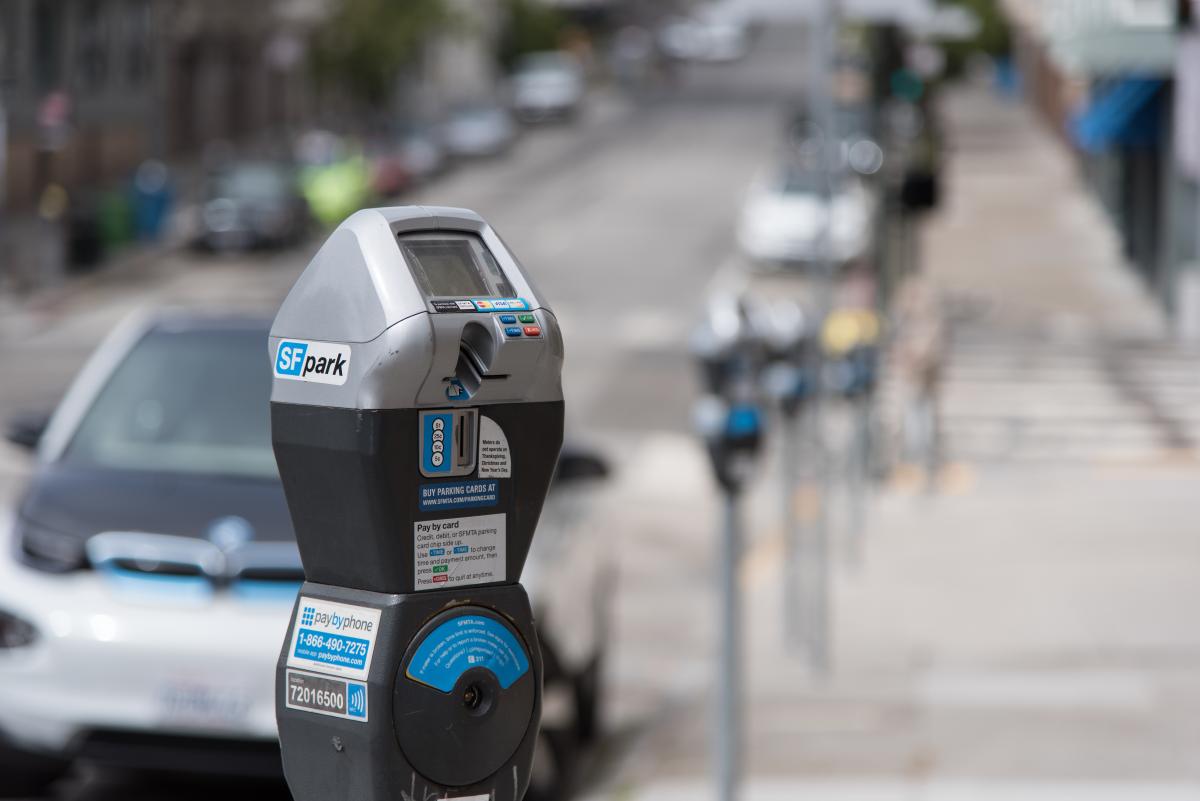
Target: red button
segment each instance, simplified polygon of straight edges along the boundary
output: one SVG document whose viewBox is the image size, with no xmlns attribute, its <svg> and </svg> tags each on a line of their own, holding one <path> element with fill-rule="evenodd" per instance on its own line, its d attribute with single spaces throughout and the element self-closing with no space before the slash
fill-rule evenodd
<svg viewBox="0 0 1200 801">
<path fill-rule="evenodd" d="M 530 337 L 540 337 L 542 333 L 540 326 L 525 326 L 523 330 L 525 336 Z"/>
</svg>

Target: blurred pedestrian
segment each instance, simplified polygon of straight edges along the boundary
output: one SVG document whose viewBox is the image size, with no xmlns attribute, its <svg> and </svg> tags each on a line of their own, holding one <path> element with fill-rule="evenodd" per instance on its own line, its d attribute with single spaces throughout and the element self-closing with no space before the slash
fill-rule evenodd
<svg viewBox="0 0 1200 801">
<path fill-rule="evenodd" d="M 917 271 L 906 279 L 897 295 L 894 310 L 893 360 L 899 380 L 901 407 L 899 423 L 899 451 L 902 467 L 923 469 L 927 488 L 933 489 L 941 465 L 943 446 L 940 413 L 940 397 L 948 352 L 948 330 L 939 291 L 927 274 Z"/>
</svg>

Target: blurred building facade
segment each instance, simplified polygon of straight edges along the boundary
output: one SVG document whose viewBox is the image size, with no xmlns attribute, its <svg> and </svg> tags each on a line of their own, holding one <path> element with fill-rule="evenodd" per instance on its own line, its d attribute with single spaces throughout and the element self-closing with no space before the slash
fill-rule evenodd
<svg viewBox="0 0 1200 801">
<path fill-rule="evenodd" d="M 306 89 L 301 66 L 305 28 L 319 20 L 320 4 L 299 1 L 246 3 L 229 0 L 0 0 L 0 101 L 8 124 L 5 195 L 9 210 L 19 212 L 32 206 L 40 190 L 51 181 L 70 187 L 102 184 L 126 176 L 145 158 L 171 159 L 194 155 L 205 143 L 269 133 L 301 120 L 306 112 Z"/>
<path fill-rule="evenodd" d="M 30 211 L 48 182 L 68 187 L 96 187 L 124 180 L 148 157 L 183 164 L 196 162 L 212 143 L 229 143 L 242 152 L 282 153 L 294 135 L 306 127 L 345 122 L 336 87 L 317 87 L 307 64 L 310 37 L 334 8 L 335 0 L 0 0 L 0 121 L 8 136 L 1 136 L 0 203 L 13 215 Z M 502 0 L 446 0 L 466 22 L 432 39 L 416 68 L 396 78 L 396 109 L 437 118 L 448 105 L 497 95 L 502 79 L 495 56 L 505 17 Z"/>
<path fill-rule="evenodd" d="M 1185 208 L 1194 205 L 1194 191 L 1176 170 L 1180 14 L 1192 0 L 1004 0 L 1014 28 L 1015 55 L 1027 97 L 1078 156 L 1082 171 L 1119 231 L 1127 257 L 1168 311 L 1180 312 L 1181 286 L 1189 281 L 1188 265 L 1196 261 L 1195 220 L 1186 220 Z"/>
</svg>

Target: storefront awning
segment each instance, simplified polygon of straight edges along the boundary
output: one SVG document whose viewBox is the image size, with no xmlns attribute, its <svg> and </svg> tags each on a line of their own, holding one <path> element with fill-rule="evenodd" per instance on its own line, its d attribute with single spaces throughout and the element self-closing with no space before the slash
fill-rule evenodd
<svg viewBox="0 0 1200 801">
<path fill-rule="evenodd" d="M 1162 116 L 1157 105 L 1157 99 L 1164 84 L 1162 80 L 1152 78 L 1130 77 L 1113 81 L 1095 93 L 1087 108 L 1073 119 L 1070 125 L 1072 135 L 1079 147 L 1088 152 L 1098 153 L 1117 145 L 1149 145 L 1158 141 L 1162 131 Z"/>
</svg>

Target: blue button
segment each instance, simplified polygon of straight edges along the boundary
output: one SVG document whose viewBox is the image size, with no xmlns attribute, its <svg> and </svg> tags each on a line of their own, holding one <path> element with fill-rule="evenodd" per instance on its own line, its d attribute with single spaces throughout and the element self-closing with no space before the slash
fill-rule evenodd
<svg viewBox="0 0 1200 801">
<path fill-rule="evenodd" d="M 514 326 L 505 328 L 505 332 L 506 336 L 511 337 L 521 337 L 523 333 L 522 328 Z"/>
<path fill-rule="evenodd" d="M 503 314 L 499 316 L 499 318 L 501 323 L 508 325 L 515 324 L 517 320 L 516 316 L 512 314 Z"/>
</svg>

